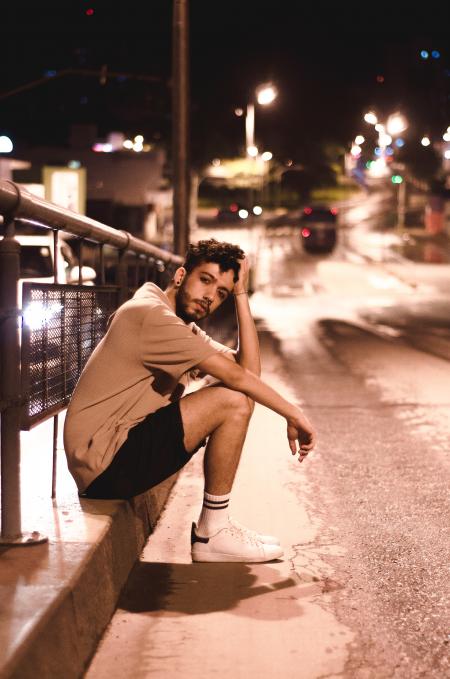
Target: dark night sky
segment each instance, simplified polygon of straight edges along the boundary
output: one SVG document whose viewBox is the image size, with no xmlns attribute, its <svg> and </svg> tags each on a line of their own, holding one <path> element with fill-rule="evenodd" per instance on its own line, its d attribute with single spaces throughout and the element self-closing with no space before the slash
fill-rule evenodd
<svg viewBox="0 0 450 679">
<path fill-rule="evenodd" d="M 190 17 L 192 144 L 194 155 L 200 158 L 237 153 L 243 140 L 243 120 L 233 116 L 234 107 L 246 104 L 256 84 L 271 78 L 279 88 L 279 97 L 272 109 L 256 112 L 257 134 L 268 148 L 285 157 L 295 157 L 317 141 L 330 140 L 345 144 L 360 130 L 362 113 L 372 104 L 387 114 L 399 106 L 409 115 L 418 134 L 449 125 L 450 59 L 450 3 L 429 1 L 413 11 L 409 2 L 333 3 L 310 0 L 306 2 L 278 2 L 191 0 Z M 142 131 L 147 138 L 170 139 L 171 0 L 111 2 L 13 2 L 2 10 L 2 53 L 0 94 L 41 77 L 47 69 L 72 68 L 94 70 L 107 63 L 108 70 L 157 76 L 160 82 L 144 83 L 134 80 L 109 80 L 103 87 L 94 76 L 67 76 L 0 100 L 0 134 L 7 132 L 35 143 L 65 141 L 69 122 L 95 122 L 101 135 L 118 128 L 130 134 Z M 441 50 L 441 58 L 424 62 L 418 55 L 421 48 Z M 84 14 L 90 6 L 95 10 L 91 17 Z"/>
</svg>

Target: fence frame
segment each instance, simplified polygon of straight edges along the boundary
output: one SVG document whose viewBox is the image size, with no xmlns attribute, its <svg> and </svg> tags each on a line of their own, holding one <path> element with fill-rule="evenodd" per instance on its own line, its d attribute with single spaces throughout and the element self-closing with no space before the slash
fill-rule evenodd
<svg viewBox="0 0 450 679">
<path fill-rule="evenodd" d="M 22 392 L 21 336 L 22 308 L 18 308 L 20 268 L 20 245 L 15 236 L 15 224 L 17 220 L 30 220 L 36 227 L 53 231 L 55 252 L 59 230 L 78 238 L 78 285 L 82 286 L 83 243 L 87 241 L 99 247 L 99 286 L 105 286 L 104 244 L 112 246 L 117 250 L 116 285 L 119 306 L 130 296 L 130 288 L 128 277 L 128 253 L 135 253 L 135 274 L 133 287 L 137 287 L 142 263 L 145 262 L 145 279 L 151 270 L 153 280 L 158 283 L 166 279 L 182 262 L 181 257 L 137 238 L 126 231 L 118 230 L 34 196 L 11 181 L 0 181 L 0 213 L 3 217 L 5 234 L 0 243 L 0 401 L 1 435 L 0 449 L 1 465 L 1 528 L 0 545 L 34 545 L 47 541 L 47 537 L 36 531 L 23 534 L 21 524 L 20 472 L 20 443 L 21 415 L 27 404 L 27 394 Z M 53 436 L 52 499 L 56 492 L 56 444 L 58 433 L 58 413 L 52 414 L 54 423 Z M 54 255 L 54 281 L 57 281 L 57 257 Z M 43 420 L 36 419 L 32 426 Z M 62 404 L 59 411 L 66 407 Z"/>
</svg>

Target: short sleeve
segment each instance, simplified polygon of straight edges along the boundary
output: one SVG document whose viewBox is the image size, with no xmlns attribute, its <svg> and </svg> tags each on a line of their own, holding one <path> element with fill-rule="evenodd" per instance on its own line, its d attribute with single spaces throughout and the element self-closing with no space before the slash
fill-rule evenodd
<svg viewBox="0 0 450 679">
<path fill-rule="evenodd" d="M 203 338 L 207 343 L 221 353 L 227 354 L 231 356 L 236 356 L 236 351 L 225 345 L 213 339 L 202 329 L 194 323 L 191 323 L 189 326 L 196 335 Z"/>
<path fill-rule="evenodd" d="M 196 334 L 164 304 L 154 306 L 147 312 L 141 328 L 140 347 L 140 354 L 143 365 L 150 369 L 162 370 L 177 380 L 185 373 L 197 365 L 203 360 L 214 354 L 218 351 L 206 338 Z"/>
</svg>

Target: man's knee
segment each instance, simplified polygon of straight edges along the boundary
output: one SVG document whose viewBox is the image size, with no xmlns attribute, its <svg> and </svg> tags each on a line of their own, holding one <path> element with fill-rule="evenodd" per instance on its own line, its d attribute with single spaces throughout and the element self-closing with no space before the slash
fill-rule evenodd
<svg viewBox="0 0 450 679">
<path fill-rule="evenodd" d="M 244 418 L 250 418 L 252 414 L 254 403 L 246 394 L 224 387 L 225 397 L 225 406 L 231 415 L 240 416 Z"/>
</svg>

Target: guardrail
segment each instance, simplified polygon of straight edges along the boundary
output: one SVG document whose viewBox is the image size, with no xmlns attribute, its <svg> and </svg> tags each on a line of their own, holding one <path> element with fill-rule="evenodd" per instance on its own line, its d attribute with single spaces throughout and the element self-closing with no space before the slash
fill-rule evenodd
<svg viewBox="0 0 450 679">
<path fill-rule="evenodd" d="M 4 236 L 0 243 L 0 317 L 1 531 L 0 544 L 17 545 L 42 543 L 48 539 L 38 531 L 23 534 L 21 524 L 20 479 L 20 431 L 32 427 L 50 417 L 54 418 L 53 442 L 52 497 L 56 494 L 56 444 L 58 432 L 58 414 L 67 404 L 80 373 L 93 350 L 105 333 L 108 316 L 143 282 L 150 280 L 163 287 L 182 261 L 180 257 L 150 244 L 129 234 L 52 204 L 25 191 L 13 182 L 0 181 L 0 213 L 3 217 Z M 76 238 L 78 261 L 78 285 L 58 283 L 58 257 L 53 257 L 53 283 L 20 283 L 20 256 L 21 246 L 16 237 L 16 228 L 21 224 L 53 232 L 53 247 L 56 254 L 60 231 Z M 96 252 L 96 285 L 83 285 L 83 256 L 87 245 Z M 105 262 L 104 246 L 112 246 L 117 256 L 117 263 Z M 106 273 L 112 270 L 115 281 L 106 280 Z"/>
</svg>

